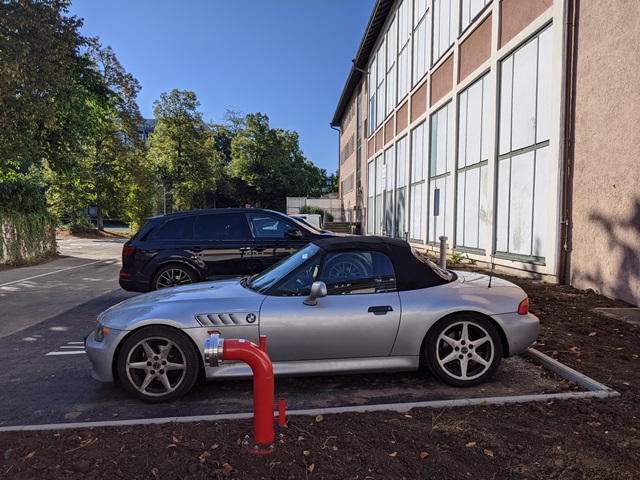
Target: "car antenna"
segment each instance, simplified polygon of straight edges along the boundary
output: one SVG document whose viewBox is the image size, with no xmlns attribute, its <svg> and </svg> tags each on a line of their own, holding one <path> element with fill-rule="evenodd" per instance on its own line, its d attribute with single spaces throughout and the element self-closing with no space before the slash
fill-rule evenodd
<svg viewBox="0 0 640 480">
<path fill-rule="evenodd" d="M 494 267 L 494 256 L 492 255 L 490 256 L 491 262 L 491 266 L 490 270 L 489 279 L 488 288 L 491 288 L 492 284 L 492 280 Z"/>
</svg>

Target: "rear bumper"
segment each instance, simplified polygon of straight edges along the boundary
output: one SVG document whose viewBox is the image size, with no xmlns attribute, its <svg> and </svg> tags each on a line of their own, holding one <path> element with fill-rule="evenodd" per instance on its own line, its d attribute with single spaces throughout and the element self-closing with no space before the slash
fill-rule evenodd
<svg viewBox="0 0 640 480">
<path fill-rule="evenodd" d="M 537 339 L 539 331 L 539 319 L 534 315 L 530 313 L 526 315 L 520 315 L 516 313 L 496 315 L 493 317 L 503 329 L 508 341 L 508 356 L 512 356 L 517 355 L 525 351 L 535 343 Z"/>
<path fill-rule="evenodd" d="M 129 276 L 122 276 L 122 273 L 127 273 L 121 270 L 119 278 L 119 283 L 120 287 L 127 291 L 140 292 L 144 293 L 150 291 L 150 281 L 147 279 L 142 279 L 135 275 Z"/>
</svg>

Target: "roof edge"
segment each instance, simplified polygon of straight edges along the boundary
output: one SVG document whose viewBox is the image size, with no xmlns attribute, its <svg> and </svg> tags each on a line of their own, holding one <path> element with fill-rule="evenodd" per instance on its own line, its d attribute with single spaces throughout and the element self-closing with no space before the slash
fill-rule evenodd
<svg viewBox="0 0 640 480">
<path fill-rule="evenodd" d="M 355 59 L 352 60 L 353 64 L 342 92 L 332 120 L 330 126 L 339 126 L 343 115 L 357 86 L 362 78 L 363 73 L 366 69 L 371 53 L 389 14 L 392 6 L 396 0 L 377 0 L 370 18 Z"/>
</svg>

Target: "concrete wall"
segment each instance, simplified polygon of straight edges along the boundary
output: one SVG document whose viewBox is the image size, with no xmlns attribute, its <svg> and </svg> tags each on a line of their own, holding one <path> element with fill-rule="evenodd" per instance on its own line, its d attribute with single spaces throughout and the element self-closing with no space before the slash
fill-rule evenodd
<svg viewBox="0 0 640 480">
<path fill-rule="evenodd" d="M 640 33 L 640 2 L 635 0 L 580 1 L 578 25 L 575 132 L 575 154 L 573 188 L 573 210 L 570 263 L 570 283 L 580 289 L 590 288 L 608 296 L 625 300 L 636 305 L 640 304 L 640 156 L 638 152 L 640 141 L 638 122 L 640 118 L 640 54 L 638 48 Z"/>
</svg>

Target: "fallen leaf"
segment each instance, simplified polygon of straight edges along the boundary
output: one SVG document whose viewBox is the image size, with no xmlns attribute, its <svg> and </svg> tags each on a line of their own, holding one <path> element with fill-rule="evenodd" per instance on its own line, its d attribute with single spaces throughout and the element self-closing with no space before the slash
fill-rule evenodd
<svg viewBox="0 0 640 480">
<path fill-rule="evenodd" d="M 220 447 L 220 445 L 218 444 L 213 444 L 215 445 L 211 446 L 211 449 L 214 450 Z"/>
<path fill-rule="evenodd" d="M 233 468 L 229 463 L 225 463 L 221 466 L 226 470 L 229 471 L 233 470 Z"/>
<path fill-rule="evenodd" d="M 302 441 L 306 439 L 302 436 L 299 436 L 297 440 L 300 441 Z"/>
<path fill-rule="evenodd" d="M 210 453 L 207 451 L 204 452 L 204 453 L 199 456 L 200 462 L 203 463 L 205 462 L 206 458 L 210 456 Z"/>
<path fill-rule="evenodd" d="M 600 422 L 593 421 L 595 422 L 588 422 L 588 426 L 589 425 L 593 427 L 598 427 L 602 425 Z"/>
<path fill-rule="evenodd" d="M 411 415 L 407 414 L 405 414 L 404 417 L 407 418 L 413 418 Z"/>
<path fill-rule="evenodd" d="M 308 471 L 312 473 L 313 472 L 315 468 L 315 464 L 312 464 L 307 467 Z"/>
<path fill-rule="evenodd" d="M 596 336 L 597 332 L 592 332 L 587 335 L 591 337 Z"/>
<path fill-rule="evenodd" d="M 319 415 L 315 417 L 315 421 L 318 422 L 324 421 L 323 420 L 323 416 L 321 415 Z"/>
<path fill-rule="evenodd" d="M 472 447 L 476 446 L 477 442 L 473 441 L 474 442 L 470 442 L 466 444 L 466 447 Z"/>
<path fill-rule="evenodd" d="M 485 449 L 484 451 L 483 451 L 485 455 L 492 457 L 494 456 L 492 451 L 490 450 Z"/>
<path fill-rule="evenodd" d="M 151 474 L 155 477 L 158 477 L 159 470 L 156 468 L 152 468 L 151 470 Z"/>
<path fill-rule="evenodd" d="M 25 459 L 30 459 L 34 456 L 36 452 L 34 451 L 30 452 L 30 453 L 26 455 Z"/>
<path fill-rule="evenodd" d="M 175 443 L 180 443 L 180 440 L 174 436 L 173 435 L 172 440 Z"/>
<path fill-rule="evenodd" d="M 430 455 L 426 452 L 421 452 L 420 455 L 421 458 L 423 459 L 427 457 L 428 456 Z"/>
<path fill-rule="evenodd" d="M 393 452 L 388 455 L 391 457 L 395 457 L 397 456 L 397 452 Z"/>
<path fill-rule="evenodd" d="M 312 452 L 305 450 L 307 451 L 303 451 L 303 455 L 306 456 L 307 456 Z"/>
</svg>

